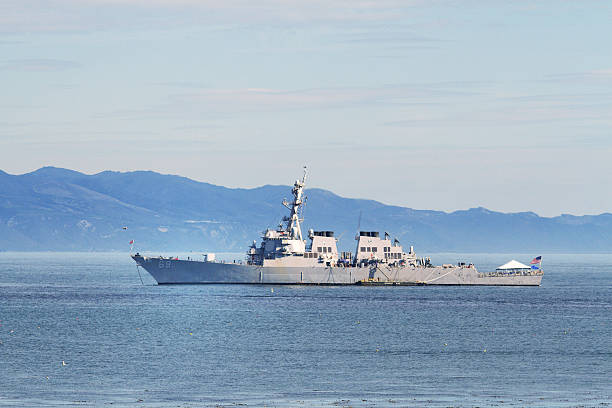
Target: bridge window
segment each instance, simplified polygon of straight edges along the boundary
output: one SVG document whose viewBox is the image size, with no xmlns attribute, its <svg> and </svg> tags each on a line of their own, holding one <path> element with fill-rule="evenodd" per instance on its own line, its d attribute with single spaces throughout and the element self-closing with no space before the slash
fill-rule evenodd
<svg viewBox="0 0 612 408">
<path fill-rule="evenodd" d="M 360 250 L 361 248 L 361 252 L 366 252 L 366 247 L 361 247 Z"/>
<path fill-rule="evenodd" d="M 322 252 L 322 247 L 317 247 L 317 252 Z"/>
<path fill-rule="evenodd" d="M 332 248 L 330 247 L 328 247 L 328 252 L 331 253 L 332 252 Z"/>
<path fill-rule="evenodd" d="M 377 252 L 377 247 L 372 247 L 372 252 Z"/>
</svg>

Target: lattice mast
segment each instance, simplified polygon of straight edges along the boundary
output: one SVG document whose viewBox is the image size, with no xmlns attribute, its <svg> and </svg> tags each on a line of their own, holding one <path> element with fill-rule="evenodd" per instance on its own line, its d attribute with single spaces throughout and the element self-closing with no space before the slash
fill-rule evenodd
<svg viewBox="0 0 612 408">
<path fill-rule="evenodd" d="M 304 196 L 303 191 L 307 175 L 307 167 L 304 165 L 304 172 L 302 180 L 296 180 L 292 189 L 292 193 L 294 197 L 292 203 L 288 203 L 285 199 L 282 203 L 286 208 L 290 210 L 290 217 L 283 217 L 283 221 L 287 222 L 286 231 L 292 239 L 303 240 L 300 222 L 303 221 L 299 216 L 306 197 Z"/>
</svg>

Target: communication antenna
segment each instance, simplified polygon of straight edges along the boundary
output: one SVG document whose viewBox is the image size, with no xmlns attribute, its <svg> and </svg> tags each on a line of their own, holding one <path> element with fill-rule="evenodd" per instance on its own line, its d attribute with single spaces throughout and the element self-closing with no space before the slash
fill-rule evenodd
<svg viewBox="0 0 612 408">
<path fill-rule="evenodd" d="M 359 233 L 361 222 L 362 215 L 362 211 L 361 209 L 359 215 L 358 219 L 357 230 L 355 238 L 355 240 L 358 240 L 359 238 Z"/>
</svg>

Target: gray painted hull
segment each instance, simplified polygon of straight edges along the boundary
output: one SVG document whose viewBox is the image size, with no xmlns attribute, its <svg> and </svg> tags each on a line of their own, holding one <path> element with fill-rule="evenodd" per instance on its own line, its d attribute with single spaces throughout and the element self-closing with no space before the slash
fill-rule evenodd
<svg viewBox="0 0 612 408">
<path fill-rule="evenodd" d="M 321 285 L 345 285 L 356 284 L 379 285 L 466 285 L 517 286 L 540 286 L 542 274 L 493 276 L 489 274 L 480 273 L 473 267 L 392 267 L 384 264 L 362 267 L 267 267 L 252 265 L 167 259 L 155 257 L 132 256 L 138 265 L 143 268 L 160 284 L 214 284 L 218 283 L 237 284 L 288 284 Z"/>
</svg>

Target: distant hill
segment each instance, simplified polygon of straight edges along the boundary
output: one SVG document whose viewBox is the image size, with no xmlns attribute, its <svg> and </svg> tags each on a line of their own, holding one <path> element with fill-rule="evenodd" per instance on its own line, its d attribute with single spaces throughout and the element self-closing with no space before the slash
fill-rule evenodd
<svg viewBox="0 0 612 408">
<path fill-rule="evenodd" d="M 287 211 L 280 204 L 283 198 L 290 198 L 290 187 L 268 185 L 251 189 L 233 189 L 195 181 L 183 177 L 144 171 L 122 173 L 109 171 L 90 175 L 60 168 L 46 167 L 25 175 L 11 175 L 0 171 L 0 250 L 100 251 L 127 250 L 129 240 L 134 239 L 138 250 L 191 251 L 242 251 L 268 227 L 274 228 Z M 418 251 L 512 252 L 608 252 L 612 247 L 612 215 L 540 217 L 532 212 L 506 214 L 477 208 L 449 213 L 385 205 L 376 201 L 344 198 L 322 189 L 306 189 L 308 200 L 305 209 L 305 228 L 334 230 L 342 249 L 354 250 L 354 237 L 361 212 L 361 230 L 387 231 L 406 245 L 414 245 Z"/>
</svg>

